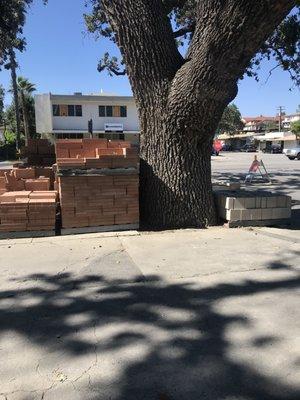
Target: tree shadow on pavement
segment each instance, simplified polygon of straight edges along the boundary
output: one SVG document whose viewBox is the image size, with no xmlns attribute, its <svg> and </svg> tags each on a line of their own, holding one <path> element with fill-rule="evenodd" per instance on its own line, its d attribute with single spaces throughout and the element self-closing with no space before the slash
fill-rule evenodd
<svg viewBox="0 0 300 400">
<path fill-rule="evenodd" d="M 265 375 L 248 364 L 229 356 L 229 348 L 232 344 L 227 336 L 227 331 L 234 323 L 246 327 L 251 326 L 251 321 L 242 313 L 233 311 L 228 315 L 217 309 L 221 301 L 248 298 L 261 294 L 269 294 L 279 291 L 292 291 L 299 288 L 300 279 L 295 275 L 275 280 L 273 271 L 272 280 L 245 280 L 227 284 L 218 283 L 207 286 L 181 282 L 169 283 L 155 276 L 149 278 L 137 277 L 136 281 L 109 281 L 100 276 L 90 275 L 81 277 L 66 273 L 56 275 L 42 274 L 31 275 L 16 281 L 26 282 L 27 287 L 0 292 L 0 333 L 12 331 L 24 336 L 32 343 L 43 348 L 45 352 L 62 351 L 75 359 L 84 354 L 97 352 L 99 361 L 95 368 L 101 371 L 101 355 L 140 346 L 140 353 L 122 365 L 122 371 L 116 379 L 113 394 L 109 394 L 109 388 L 103 393 L 105 384 L 101 380 L 89 382 L 89 394 L 83 392 L 82 399 L 141 400 L 219 400 L 286 400 L 299 399 L 299 393 L 279 380 Z M 260 348 L 278 340 L 275 335 L 257 336 L 255 345 Z M 108 329 L 120 323 L 120 329 L 102 337 L 100 329 Z M 83 334 L 90 330 L 97 330 L 97 339 Z M 285 269 L 285 263 L 276 263 L 275 269 Z"/>
</svg>

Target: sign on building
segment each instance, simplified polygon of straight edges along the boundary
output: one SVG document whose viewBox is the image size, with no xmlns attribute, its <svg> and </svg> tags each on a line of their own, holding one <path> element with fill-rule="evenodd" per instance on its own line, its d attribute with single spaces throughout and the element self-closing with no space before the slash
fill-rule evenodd
<svg viewBox="0 0 300 400">
<path fill-rule="evenodd" d="M 105 132 L 123 132 L 124 127 L 123 124 L 119 123 L 106 123 L 104 128 L 105 130 Z"/>
</svg>

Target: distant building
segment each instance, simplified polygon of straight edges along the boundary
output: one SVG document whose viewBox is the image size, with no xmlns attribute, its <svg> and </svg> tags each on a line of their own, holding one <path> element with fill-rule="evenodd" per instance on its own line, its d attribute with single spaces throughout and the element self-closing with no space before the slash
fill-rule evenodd
<svg viewBox="0 0 300 400">
<path fill-rule="evenodd" d="M 267 116 L 259 115 L 261 116 L 253 117 L 243 117 L 242 120 L 245 124 L 243 130 L 243 131 L 252 132 L 263 132 L 267 130 L 274 130 L 274 129 L 278 130 L 279 117 L 277 116 L 273 117 L 271 116 Z"/>
<path fill-rule="evenodd" d="M 106 94 L 94 95 L 84 95 L 81 93 L 74 93 L 74 95 L 60 95 L 48 93 L 35 95 L 35 105 L 36 125 L 37 133 L 53 141 L 63 138 L 79 138 L 90 137 L 89 128 L 89 121 L 93 120 L 93 138 L 103 138 L 124 140 L 128 140 L 134 143 L 139 143 L 139 121 L 136 106 L 132 96 L 119 96 Z"/>
<path fill-rule="evenodd" d="M 300 113 L 295 113 L 297 114 L 285 115 L 283 118 L 282 124 L 283 128 L 287 130 L 291 129 L 291 123 L 295 122 L 300 120 Z"/>
</svg>

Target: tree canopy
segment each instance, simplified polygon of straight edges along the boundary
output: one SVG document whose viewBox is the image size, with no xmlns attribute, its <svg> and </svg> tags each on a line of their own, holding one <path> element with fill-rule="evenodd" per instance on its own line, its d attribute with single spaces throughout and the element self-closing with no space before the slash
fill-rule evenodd
<svg viewBox="0 0 300 400">
<path fill-rule="evenodd" d="M 4 103 L 5 91 L 2 85 L 0 85 L 0 124 L 1 126 L 3 122 L 4 110 Z"/>
<path fill-rule="evenodd" d="M 10 49 L 16 49 L 20 51 L 24 50 L 26 43 L 25 39 L 23 35 L 23 27 L 25 22 L 26 16 L 26 11 L 28 6 L 33 0 L 11 0 L 9 1 L 1 1 L 0 6 L 0 65 L 5 63 L 9 60 L 10 54 Z"/>
<path fill-rule="evenodd" d="M 300 120 L 296 121 L 291 123 L 291 129 L 292 133 L 294 133 L 298 139 L 299 137 L 300 139 Z"/>
<path fill-rule="evenodd" d="M 274 67 L 270 68 L 270 75 L 275 68 L 280 67 L 284 70 L 288 71 L 292 80 L 295 85 L 300 85 L 300 1 L 297 0 L 293 11 L 277 26 L 275 30 L 264 42 L 259 51 L 248 64 L 244 71 L 249 76 L 254 76 L 258 81 L 260 64 L 264 60 L 274 59 L 276 63 Z M 178 46 L 186 44 L 189 45 L 193 38 L 196 26 L 196 12 L 197 0 L 160 0 L 163 3 L 165 15 L 169 18 L 173 33 L 174 40 Z M 108 16 L 103 7 L 103 1 L 99 0 L 87 0 L 87 3 L 92 4 L 92 12 L 85 14 L 85 19 L 87 27 L 90 32 L 95 33 L 97 38 L 104 37 L 116 42 L 116 35 L 109 22 Z M 98 66 L 99 72 L 107 70 L 110 75 L 124 75 L 127 73 L 124 59 L 118 60 L 116 56 L 111 57 L 107 51 L 100 60 Z"/>
<path fill-rule="evenodd" d="M 244 125 L 241 114 L 238 108 L 235 104 L 229 104 L 225 109 L 218 127 L 218 132 L 220 133 L 224 133 L 233 134 L 239 131 L 243 128 Z"/>
</svg>

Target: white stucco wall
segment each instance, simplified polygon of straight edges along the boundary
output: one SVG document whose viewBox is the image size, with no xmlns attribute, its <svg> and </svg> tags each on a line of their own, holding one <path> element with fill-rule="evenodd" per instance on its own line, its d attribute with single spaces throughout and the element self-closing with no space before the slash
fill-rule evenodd
<svg viewBox="0 0 300 400">
<path fill-rule="evenodd" d="M 88 122 L 91 118 L 93 121 L 93 130 L 104 130 L 104 123 L 119 123 L 124 125 L 124 131 L 139 131 L 139 125 L 137 113 L 136 108 L 134 104 L 117 102 L 114 104 L 110 101 L 106 102 L 88 103 L 81 103 L 82 107 L 82 117 L 53 117 L 53 129 L 58 130 L 62 129 L 63 130 L 69 129 L 80 130 L 88 130 Z M 98 109 L 99 105 L 126 105 L 127 107 L 127 117 L 99 117 L 99 113 Z M 74 104 L 80 104 L 78 103 L 74 102 Z"/>
<path fill-rule="evenodd" d="M 40 134 L 52 132 L 53 128 L 52 123 L 52 107 L 50 98 L 50 94 L 37 94 L 39 95 L 35 95 L 35 111 L 36 129 L 37 133 L 41 133 Z"/>
<path fill-rule="evenodd" d="M 86 132 L 88 129 L 88 121 L 92 118 L 94 131 L 103 131 L 105 123 L 112 123 L 123 124 L 124 132 L 129 131 L 140 131 L 139 120 L 135 103 L 132 97 L 108 96 L 80 96 L 76 95 L 72 96 L 56 95 L 35 95 L 37 132 L 42 133 L 48 133 L 53 131 L 60 131 L 73 130 L 79 132 Z M 52 104 L 78 105 L 82 105 L 82 117 L 78 117 L 74 116 L 70 117 L 56 117 L 52 115 Z M 127 117 L 99 117 L 99 105 L 110 106 L 118 105 L 127 107 Z"/>
</svg>

